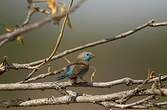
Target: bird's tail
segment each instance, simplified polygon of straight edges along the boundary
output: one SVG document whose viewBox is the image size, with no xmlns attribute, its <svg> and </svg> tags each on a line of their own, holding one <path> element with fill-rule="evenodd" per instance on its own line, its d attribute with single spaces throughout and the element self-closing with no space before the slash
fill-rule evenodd
<svg viewBox="0 0 167 110">
<path fill-rule="evenodd" d="M 58 76 L 56 79 L 56 81 L 58 81 L 66 78 L 68 76 L 66 75 L 60 75 L 62 76 Z"/>
</svg>

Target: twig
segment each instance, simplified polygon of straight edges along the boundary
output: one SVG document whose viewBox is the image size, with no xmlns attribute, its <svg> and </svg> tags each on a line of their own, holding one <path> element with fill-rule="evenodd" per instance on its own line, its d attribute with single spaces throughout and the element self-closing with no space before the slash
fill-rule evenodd
<svg viewBox="0 0 167 110">
<path fill-rule="evenodd" d="M 150 24 L 150 27 L 156 27 L 163 26 L 167 26 L 167 22 L 159 22 L 161 23 L 156 23 Z"/>
<path fill-rule="evenodd" d="M 58 48 L 59 47 L 63 36 L 66 23 L 67 22 L 68 14 L 66 14 L 65 18 L 62 25 L 58 38 L 55 46 L 52 52 L 48 58 L 47 61 L 48 59 L 48 61 L 52 59 L 52 58 L 55 54 L 57 52 Z M 69 10 L 72 5 L 73 3 L 73 0 L 71 0 L 71 2 L 69 8 Z"/>
<path fill-rule="evenodd" d="M 26 83 L 34 81 L 45 78 L 49 76 L 55 75 L 61 73 L 65 70 L 65 66 L 64 68 L 51 72 L 46 73 L 42 74 L 39 75 L 31 78 L 24 81 L 24 83 Z M 17 83 L 23 83 L 21 82 L 23 81 L 19 82 Z"/>
<path fill-rule="evenodd" d="M 40 9 L 39 7 L 34 7 L 30 6 L 28 10 L 26 19 L 25 20 L 22 25 L 23 26 L 27 25 L 30 21 L 31 20 L 31 16 L 36 12 L 38 12 L 46 14 L 50 14 L 50 12 L 44 9 Z"/>
</svg>

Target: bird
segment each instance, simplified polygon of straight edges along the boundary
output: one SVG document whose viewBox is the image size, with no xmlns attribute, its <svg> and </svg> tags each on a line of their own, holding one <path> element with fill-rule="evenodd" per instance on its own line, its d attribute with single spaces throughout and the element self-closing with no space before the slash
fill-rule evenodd
<svg viewBox="0 0 167 110">
<path fill-rule="evenodd" d="M 85 81 L 83 78 L 84 75 L 88 72 L 89 68 L 89 64 L 90 60 L 92 60 L 95 56 L 93 53 L 89 52 L 84 52 L 80 53 L 77 57 L 77 58 L 76 62 L 70 64 L 65 67 L 65 70 L 63 75 L 57 77 L 56 80 L 57 81 L 68 78 L 69 79 L 75 82 L 76 82 L 78 78 L 79 78 L 84 81 Z"/>
</svg>

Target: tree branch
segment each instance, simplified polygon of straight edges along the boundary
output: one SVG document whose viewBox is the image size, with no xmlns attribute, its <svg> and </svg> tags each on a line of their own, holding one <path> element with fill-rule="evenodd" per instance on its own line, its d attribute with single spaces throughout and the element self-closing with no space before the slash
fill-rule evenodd
<svg viewBox="0 0 167 110">
<path fill-rule="evenodd" d="M 86 82 L 72 83 L 68 81 L 69 82 L 50 82 L 34 83 L 22 83 L 24 84 L 17 83 L 1 84 L 0 85 L 0 91 L 4 91 L 19 90 L 36 90 L 53 89 L 58 89 L 56 90 L 60 89 L 56 87 L 60 87 L 64 88 L 69 87 L 86 87 L 103 88 L 110 88 L 114 86 L 122 84 L 127 84 L 125 85 L 129 84 L 132 85 L 137 84 L 141 84 L 146 80 L 136 80 L 129 78 L 122 78 L 122 79 L 106 82 Z M 152 83 L 156 80 L 159 79 L 157 78 L 159 77 L 155 78 L 147 82 L 148 83 Z M 167 77 L 167 75 L 163 75 L 165 76 L 162 76 L 162 80 L 160 81 L 165 81 Z"/>
<path fill-rule="evenodd" d="M 58 54 L 53 56 L 50 61 L 52 61 L 63 57 L 67 55 L 75 52 L 81 50 L 92 47 L 107 43 L 113 41 L 124 38 L 128 37 L 128 36 L 133 34 L 147 27 L 152 27 L 165 26 L 167 25 L 163 25 L 161 24 L 166 24 L 166 22 L 162 23 L 154 23 L 154 20 L 151 20 L 146 23 L 142 25 L 137 27 L 134 29 L 128 31 L 124 33 L 122 33 L 118 35 L 106 38 L 106 39 L 99 40 L 94 42 L 83 45 L 70 49 L 64 51 Z M 23 64 L 13 63 L 11 64 L 6 68 L 11 69 L 32 69 L 32 67 L 39 64 L 44 61 L 46 60 L 44 59 L 36 61 L 29 63 Z M 154 26 L 155 25 L 157 26 Z"/>
<path fill-rule="evenodd" d="M 62 96 L 57 98 L 52 96 L 53 97 L 47 98 L 36 99 L 25 101 L 23 101 L 18 104 L 19 103 L 8 105 L 8 107 L 13 107 L 11 106 L 18 107 L 29 107 L 36 106 L 53 105 L 67 104 L 76 103 L 93 103 L 95 104 L 99 102 L 114 101 L 120 99 L 125 95 L 131 91 L 133 90 L 129 90 L 127 91 L 119 92 L 110 94 L 102 95 L 92 95 L 78 94 L 74 92 L 73 92 L 68 95 Z M 139 96 L 156 95 L 161 95 L 158 89 L 153 91 L 152 89 L 148 89 L 133 95 L 135 96 L 139 95 Z M 125 106 L 129 108 L 132 107 L 136 107 L 137 109 L 137 105 L 145 101 L 146 100 L 148 100 L 152 97 L 148 97 L 148 98 L 141 100 L 137 102 L 130 104 L 133 106 L 127 105 Z M 161 89 L 163 92 L 166 97 L 167 95 L 167 89 Z M 122 108 L 122 106 L 118 106 L 117 104 L 114 105 L 110 103 L 109 102 L 110 106 L 119 107 L 117 108 Z M 1 104 L 0 105 L 1 107 L 5 107 Z M 166 105 L 167 103 L 164 102 L 163 105 L 165 104 Z"/>
</svg>

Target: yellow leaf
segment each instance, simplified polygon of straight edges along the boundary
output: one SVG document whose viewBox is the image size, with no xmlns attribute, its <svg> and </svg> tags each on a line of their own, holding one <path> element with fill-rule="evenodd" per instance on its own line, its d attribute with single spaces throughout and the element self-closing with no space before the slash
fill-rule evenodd
<svg viewBox="0 0 167 110">
<path fill-rule="evenodd" d="M 93 82 L 95 76 L 95 72 L 93 72 L 91 76 L 91 82 Z"/>
<path fill-rule="evenodd" d="M 24 45 L 23 37 L 21 36 L 17 36 L 16 41 L 18 41 L 19 44 Z"/>
<path fill-rule="evenodd" d="M 91 75 L 91 81 L 92 83 L 95 77 L 96 72 L 96 68 L 93 66 L 90 67 L 94 70 L 93 71 Z"/>
<path fill-rule="evenodd" d="M 48 72 L 51 72 L 51 65 L 49 63 L 48 68 Z"/>
<path fill-rule="evenodd" d="M 48 7 L 51 11 L 52 15 L 53 15 L 57 14 L 58 6 L 57 5 L 57 1 L 55 0 L 48 0 Z"/>
<path fill-rule="evenodd" d="M 66 5 L 62 3 L 59 8 L 61 14 L 62 14 L 67 12 L 67 6 Z"/>
<path fill-rule="evenodd" d="M 7 32 L 13 32 L 11 31 L 15 30 L 10 27 L 6 27 L 5 30 Z"/>
</svg>

